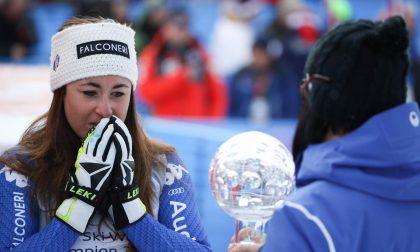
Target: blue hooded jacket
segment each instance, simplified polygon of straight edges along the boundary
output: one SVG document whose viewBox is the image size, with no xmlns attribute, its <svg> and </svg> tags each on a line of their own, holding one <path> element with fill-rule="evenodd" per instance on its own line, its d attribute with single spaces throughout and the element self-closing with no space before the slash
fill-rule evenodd
<svg viewBox="0 0 420 252">
<path fill-rule="evenodd" d="M 261 248 L 262 252 L 273 251 L 420 251 L 420 113 L 417 103 L 411 103 L 398 106 L 374 116 L 358 129 L 342 137 L 319 144 L 309 146 L 304 152 L 302 160 L 298 165 L 300 169 L 296 180 L 302 186 L 293 193 L 283 207 L 276 211 L 267 225 L 267 235 L 266 244 Z"/>
</svg>

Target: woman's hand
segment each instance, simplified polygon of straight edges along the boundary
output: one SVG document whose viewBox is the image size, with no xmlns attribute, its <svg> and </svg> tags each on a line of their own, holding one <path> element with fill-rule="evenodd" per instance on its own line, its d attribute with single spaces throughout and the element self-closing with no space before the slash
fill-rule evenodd
<svg viewBox="0 0 420 252">
<path fill-rule="evenodd" d="M 262 245 L 263 244 L 248 244 L 234 243 L 230 243 L 228 247 L 228 252 L 258 252 Z"/>
<path fill-rule="evenodd" d="M 244 228 L 239 231 L 237 237 L 233 236 L 231 240 L 231 242 L 228 247 L 228 252 L 258 252 L 259 250 L 262 246 L 265 241 L 265 235 L 259 234 L 256 230 L 249 228 Z M 244 240 L 250 240 L 250 242 L 244 242 Z M 240 242 L 235 242 L 236 240 Z"/>
<path fill-rule="evenodd" d="M 64 190 L 72 196 L 62 202 L 56 212 L 56 217 L 79 232 L 84 233 L 90 219 L 98 208 L 102 205 L 111 180 L 111 175 L 114 165 L 116 154 L 116 149 L 112 139 L 114 129 L 113 118 L 103 118 L 97 126 L 89 131 L 78 151 L 77 158 L 74 166 L 70 171 L 69 179 Z"/>
<path fill-rule="evenodd" d="M 121 120 L 116 117 L 112 117 L 115 118 L 114 127 L 115 131 L 112 137 L 116 150 L 116 154 L 114 166 L 114 170 L 112 176 L 110 188 L 110 196 L 113 207 L 108 210 L 114 222 L 115 228 L 120 229 L 126 227 L 142 218 L 146 213 L 146 209 L 139 197 L 140 191 L 138 185 L 134 182 L 135 163 L 132 154 L 133 149 L 132 146 L 132 138 L 127 127 Z"/>
</svg>

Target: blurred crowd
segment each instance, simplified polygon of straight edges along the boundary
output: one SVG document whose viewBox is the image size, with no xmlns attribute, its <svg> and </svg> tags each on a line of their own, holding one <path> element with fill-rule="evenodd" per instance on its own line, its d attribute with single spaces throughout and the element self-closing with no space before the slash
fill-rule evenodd
<svg viewBox="0 0 420 252">
<path fill-rule="evenodd" d="M 120 22 L 131 24 L 136 33 L 136 49 L 138 53 L 140 70 L 138 94 L 138 108 L 140 112 L 157 116 L 198 118 L 246 118 L 255 122 L 266 122 L 272 119 L 288 118 L 295 119 L 299 111 L 300 105 L 299 91 L 300 81 L 304 76 L 303 69 L 305 60 L 315 41 L 326 31 L 337 24 L 353 18 L 355 10 L 349 0 L 228 0 L 210 1 L 218 10 L 211 28 L 203 27 L 209 38 L 206 42 L 193 31 L 192 27 L 197 20 L 197 15 L 193 19 L 189 8 L 190 3 L 200 4 L 202 1 L 80 0 L 61 1 L 45 0 L 1 0 L 0 5 L 0 58 L 2 62 L 22 62 L 34 55 L 41 41 L 50 41 L 36 24 L 37 17 L 32 10 L 43 6 L 64 4 L 69 10 L 66 15 L 83 16 L 99 16 L 112 18 Z M 376 13 L 372 13 L 371 19 L 383 19 L 392 15 L 402 15 L 406 19 L 412 39 L 410 50 L 412 66 L 409 82 L 412 99 L 420 100 L 420 42 L 416 33 L 416 6 L 414 1 L 384 1 L 382 6 L 378 6 Z M 314 5 L 322 6 L 315 11 Z"/>
</svg>

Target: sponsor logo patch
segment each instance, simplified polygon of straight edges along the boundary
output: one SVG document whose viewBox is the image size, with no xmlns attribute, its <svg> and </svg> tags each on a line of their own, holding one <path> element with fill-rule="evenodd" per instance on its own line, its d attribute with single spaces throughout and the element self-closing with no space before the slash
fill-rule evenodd
<svg viewBox="0 0 420 252">
<path fill-rule="evenodd" d="M 413 127 L 418 127 L 420 123 L 420 121 L 419 117 L 415 111 L 411 111 L 409 115 L 409 118 L 411 123 Z"/>
<path fill-rule="evenodd" d="M 79 59 L 88 56 L 99 54 L 110 54 L 119 55 L 128 58 L 130 58 L 129 52 L 127 44 L 121 42 L 109 40 L 100 40 L 96 41 L 93 41 L 84 43 L 77 45 L 77 58 Z"/>
<path fill-rule="evenodd" d="M 183 175 L 183 172 L 188 173 L 189 173 L 183 166 L 174 164 L 172 163 L 168 163 L 166 172 L 165 183 L 167 185 L 172 185 L 175 181 L 175 179 L 179 180 L 182 179 Z"/>
<path fill-rule="evenodd" d="M 57 54 L 53 64 L 53 70 L 56 71 L 57 67 L 58 69 L 60 58 L 58 54 Z"/>
<path fill-rule="evenodd" d="M 184 193 L 184 189 L 183 187 L 180 187 L 176 188 L 169 190 L 168 195 L 170 196 L 178 194 L 180 194 Z"/>
<path fill-rule="evenodd" d="M 16 186 L 22 188 L 24 188 L 28 186 L 28 177 L 20 174 L 20 173 L 17 172 L 12 170 L 8 167 L 5 167 L 0 170 L 0 174 L 4 173 L 6 181 L 11 182 L 15 181 Z"/>
</svg>

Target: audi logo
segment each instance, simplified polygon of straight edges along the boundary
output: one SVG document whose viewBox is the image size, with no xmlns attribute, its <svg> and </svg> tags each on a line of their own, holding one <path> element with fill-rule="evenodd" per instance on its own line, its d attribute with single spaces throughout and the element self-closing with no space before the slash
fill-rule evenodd
<svg viewBox="0 0 420 252">
<path fill-rule="evenodd" d="M 172 196 L 173 195 L 184 193 L 184 188 L 182 187 L 178 187 L 180 188 L 171 189 L 168 193 L 168 195 Z"/>
</svg>

